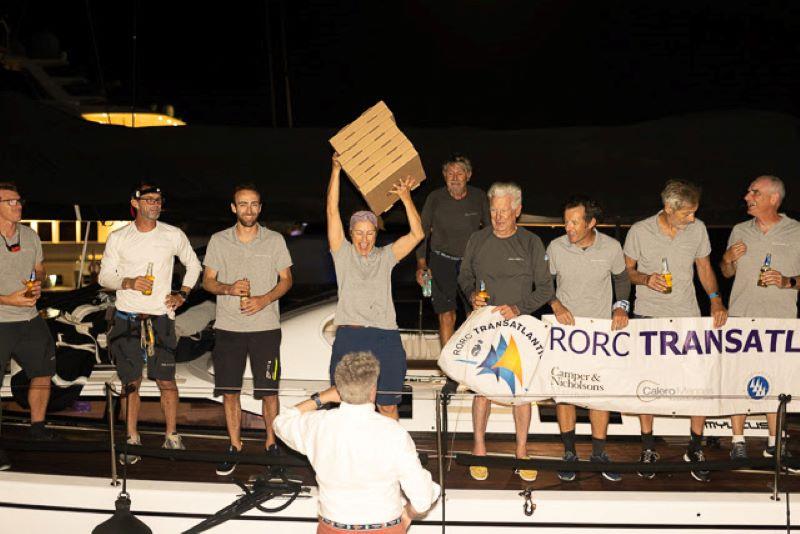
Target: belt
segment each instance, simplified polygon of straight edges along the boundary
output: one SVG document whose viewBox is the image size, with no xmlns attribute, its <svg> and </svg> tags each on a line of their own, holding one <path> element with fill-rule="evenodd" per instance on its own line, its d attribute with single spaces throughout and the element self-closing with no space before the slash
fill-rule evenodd
<svg viewBox="0 0 800 534">
<path fill-rule="evenodd" d="M 433 253 L 447 259 L 454 261 L 460 261 L 464 258 L 461 257 L 453 256 L 437 250 L 432 250 Z"/>
<path fill-rule="evenodd" d="M 339 328 L 357 328 L 359 329 L 364 328 L 368 328 L 368 327 L 361 325 L 339 325 Z"/>
<path fill-rule="evenodd" d="M 390 521 L 382 523 L 358 524 L 345 524 L 336 522 L 320 516 L 319 520 L 337 529 L 356 531 L 362 531 L 377 530 L 390 527 L 395 526 L 401 523 L 401 518 L 399 517 Z"/>
<path fill-rule="evenodd" d="M 116 310 L 115 315 L 120 318 L 131 321 L 144 320 L 150 318 L 155 319 L 164 315 L 156 315 L 140 313 L 135 313 L 125 312 L 120 310 Z"/>
</svg>

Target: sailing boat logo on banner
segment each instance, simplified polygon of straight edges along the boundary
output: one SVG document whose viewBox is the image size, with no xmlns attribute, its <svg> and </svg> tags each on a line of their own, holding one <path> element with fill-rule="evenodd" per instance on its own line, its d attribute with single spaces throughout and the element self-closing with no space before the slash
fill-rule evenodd
<svg viewBox="0 0 800 534">
<path fill-rule="evenodd" d="M 516 383 L 523 384 L 523 379 L 522 364 L 519 351 L 513 336 L 509 336 L 510 341 L 507 343 L 504 336 L 500 335 L 499 341 L 496 346 L 491 346 L 489 353 L 482 363 L 477 366 L 481 369 L 477 375 L 488 374 L 494 374 L 498 381 L 502 379 L 508 386 L 512 394 L 516 394 Z"/>
</svg>

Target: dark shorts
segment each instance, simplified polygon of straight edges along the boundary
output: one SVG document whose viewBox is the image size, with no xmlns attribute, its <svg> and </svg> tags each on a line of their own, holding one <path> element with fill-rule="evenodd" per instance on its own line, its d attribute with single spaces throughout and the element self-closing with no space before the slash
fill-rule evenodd
<svg viewBox="0 0 800 534">
<path fill-rule="evenodd" d="M 114 323 L 108 335 L 110 355 L 115 364 L 119 378 L 124 385 L 134 382 L 142 377 L 144 366 L 147 365 L 147 378 L 152 380 L 175 381 L 175 351 L 177 344 L 174 322 L 167 315 L 155 316 L 150 316 L 155 334 L 155 346 L 154 355 L 148 357 L 141 345 L 141 320 L 135 315 L 117 311 L 114 317 Z"/>
<path fill-rule="evenodd" d="M 12 356 L 19 364 L 29 378 L 53 376 L 56 370 L 55 344 L 49 329 L 44 319 L 38 315 L 28 321 L 20 321 L 0 323 L 0 386 L 9 360 Z"/>
<path fill-rule="evenodd" d="M 428 263 L 432 276 L 432 303 L 434 311 L 438 314 L 457 310 L 458 302 L 460 299 L 466 310 L 466 302 L 459 289 L 457 280 L 462 260 L 449 258 L 441 255 L 435 251 L 431 251 Z"/>
<path fill-rule="evenodd" d="M 253 380 L 253 396 L 258 399 L 268 396 L 277 395 L 280 377 L 280 353 L 281 329 L 253 332 L 235 332 L 215 329 L 215 345 L 212 353 L 215 385 L 214 396 L 219 396 L 225 393 L 237 393 L 241 391 L 247 358 L 249 356 Z"/>
<path fill-rule="evenodd" d="M 396 330 L 389 330 L 365 327 L 339 326 L 336 332 L 336 336 L 333 346 L 329 372 L 331 384 L 334 384 L 334 373 L 336 366 L 345 355 L 354 352 L 370 352 L 380 361 L 380 373 L 378 381 L 378 392 L 376 404 L 381 405 L 396 405 L 400 403 L 402 390 L 407 368 L 406 355 L 401 342 L 400 333 Z"/>
</svg>

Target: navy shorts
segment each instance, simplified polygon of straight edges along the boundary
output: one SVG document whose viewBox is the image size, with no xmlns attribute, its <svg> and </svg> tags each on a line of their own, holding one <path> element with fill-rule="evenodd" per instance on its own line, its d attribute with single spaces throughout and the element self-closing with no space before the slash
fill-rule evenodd
<svg viewBox="0 0 800 534">
<path fill-rule="evenodd" d="M 247 360 L 249 356 L 253 381 L 253 396 L 257 399 L 278 394 L 280 375 L 280 353 L 281 329 L 253 332 L 235 332 L 215 329 L 215 346 L 212 353 L 215 383 L 214 397 L 227 393 L 240 393 Z"/>
<path fill-rule="evenodd" d="M 10 357 L 14 357 L 29 378 L 34 378 L 54 375 L 56 370 L 55 344 L 45 320 L 39 315 L 27 321 L 20 321 L 0 323 L 0 386 Z"/>
<path fill-rule="evenodd" d="M 338 326 L 336 333 L 329 370 L 331 384 L 335 384 L 334 373 L 336 366 L 345 355 L 354 352 L 370 352 L 380 361 L 380 374 L 378 380 L 378 392 L 376 404 L 381 405 L 398 405 L 401 400 L 401 394 L 407 368 L 406 355 L 401 342 L 400 333 L 396 330 L 388 330 L 368 327 Z"/>
</svg>

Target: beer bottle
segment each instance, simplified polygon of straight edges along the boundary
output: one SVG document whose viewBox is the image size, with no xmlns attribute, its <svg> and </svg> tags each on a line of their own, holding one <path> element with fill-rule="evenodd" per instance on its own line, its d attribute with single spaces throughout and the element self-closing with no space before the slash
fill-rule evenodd
<svg viewBox="0 0 800 534">
<path fill-rule="evenodd" d="M 151 282 L 154 282 L 153 268 L 153 264 L 151 261 L 148 265 L 146 273 L 145 278 Z M 152 288 L 141 291 L 143 295 L 148 296 L 152 295 Z"/>
<path fill-rule="evenodd" d="M 759 278 L 758 277 L 757 285 L 761 287 L 767 287 L 767 285 L 763 279 L 763 274 L 770 270 L 771 270 L 771 253 L 767 253 L 764 261 L 760 269 Z"/>
<path fill-rule="evenodd" d="M 488 303 L 490 299 L 490 295 L 489 294 L 486 290 L 485 282 L 482 280 L 480 280 L 479 290 L 476 296 L 481 298 L 487 303 Z"/>
<path fill-rule="evenodd" d="M 661 273 L 665 280 L 667 286 L 663 293 L 666 294 L 671 294 L 673 284 L 672 275 L 669 269 L 667 258 L 663 256 L 662 261 L 662 271 Z"/>
<path fill-rule="evenodd" d="M 25 298 L 34 298 L 33 289 L 36 279 L 36 275 L 35 270 L 32 270 L 28 280 L 25 284 L 26 286 L 26 290 L 24 294 Z"/>
</svg>

